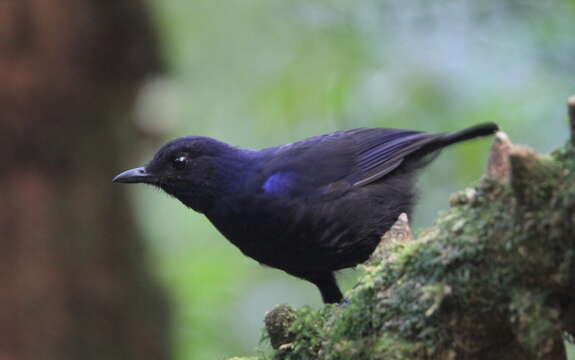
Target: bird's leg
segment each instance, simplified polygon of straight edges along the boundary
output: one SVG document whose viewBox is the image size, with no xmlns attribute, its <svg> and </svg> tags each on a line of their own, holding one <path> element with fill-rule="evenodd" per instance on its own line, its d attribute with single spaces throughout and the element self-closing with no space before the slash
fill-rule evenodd
<svg viewBox="0 0 575 360">
<path fill-rule="evenodd" d="M 337 284 L 335 277 L 334 272 L 327 272 L 323 273 L 316 273 L 304 279 L 308 280 L 317 286 L 321 294 L 324 303 L 338 303 L 342 301 L 343 297 L 341 292 Z"/>
<path fill-rule="evenodd" d="M 334 272 L 328 271 L 322 271 L 318 272 L 314 271 L 309 272 L 298 270 L 295 271 L 290 269 L 291 270 L 284 270 L 289 274 L 308 281 L 317 286 L 321 294 L 324 303 L 338 303 L 342 301 L 343 297 L 336 281 Z"/>
</svg>

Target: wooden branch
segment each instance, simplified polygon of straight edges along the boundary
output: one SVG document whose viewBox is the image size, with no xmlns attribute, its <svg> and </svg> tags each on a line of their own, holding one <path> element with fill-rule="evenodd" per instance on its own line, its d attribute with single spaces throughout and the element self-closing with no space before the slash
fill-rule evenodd
<svg viewBox="0 0 575 360">
<path fill-rule="evenodd" d="M 571 135 L 571 139 L 572 143 L 575 143 L 575 95 L 569 97 L 567 102 L 568 106 L 568 113 L 570 125 Z"/>
</svg>

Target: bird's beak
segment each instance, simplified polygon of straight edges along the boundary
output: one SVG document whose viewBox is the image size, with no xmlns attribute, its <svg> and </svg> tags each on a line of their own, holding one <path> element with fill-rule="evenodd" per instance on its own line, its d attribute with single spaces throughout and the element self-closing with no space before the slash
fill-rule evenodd
<svg viewBox="0 0 575 360">
<path fill-rule="evenodd" d="M 114 177 L 112 181 L 118 183 L 154 183 L 155 177 L 146 171 L 144 167 L 140 167 L 125 171 L 121 173 Z"/>
</svg>

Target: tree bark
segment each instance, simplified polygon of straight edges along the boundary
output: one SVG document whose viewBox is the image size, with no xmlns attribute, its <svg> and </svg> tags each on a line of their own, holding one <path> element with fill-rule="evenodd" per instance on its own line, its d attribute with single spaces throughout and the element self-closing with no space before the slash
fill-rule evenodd
<svg viewBox="0 0 575 360">
<path fill-rule="evenodd" d="M 136 92 L 147 75 L 160 69 L 156 44 L 145 7 L 140 0 L 0 0 L 0 285 L 0 359 L 12 360 L 73 359 L 164 359 L 169 357 L 167 309 L 163 295 L 145 268 L 142 240 L 134 224 L 124 188 L 111 185 L 111 178 L 124 164 L 134 141 L 128 120 Z"/>
</svg>

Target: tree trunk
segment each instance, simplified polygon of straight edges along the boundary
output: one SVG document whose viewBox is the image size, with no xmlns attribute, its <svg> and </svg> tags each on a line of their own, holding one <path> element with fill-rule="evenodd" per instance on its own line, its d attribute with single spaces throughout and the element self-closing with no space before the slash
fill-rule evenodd
<svg viewBox="0 0 575 360">
<path fill-rule="evenodd" d="M 144 4 L 137 0 L 0 0 L 0 285 L 0 360 L 83 359 L 164 359 L 169 357 L 167 311 L 163 296 L 144 267 L 142 241 L 134 224 L 123 187 L 111 185 L 111 177 L 126 163 L 127 151 L 133 145 L 128 121 L 134 97 L 145 76 L 158 69 L 157 51 Z"/>
</svg>

